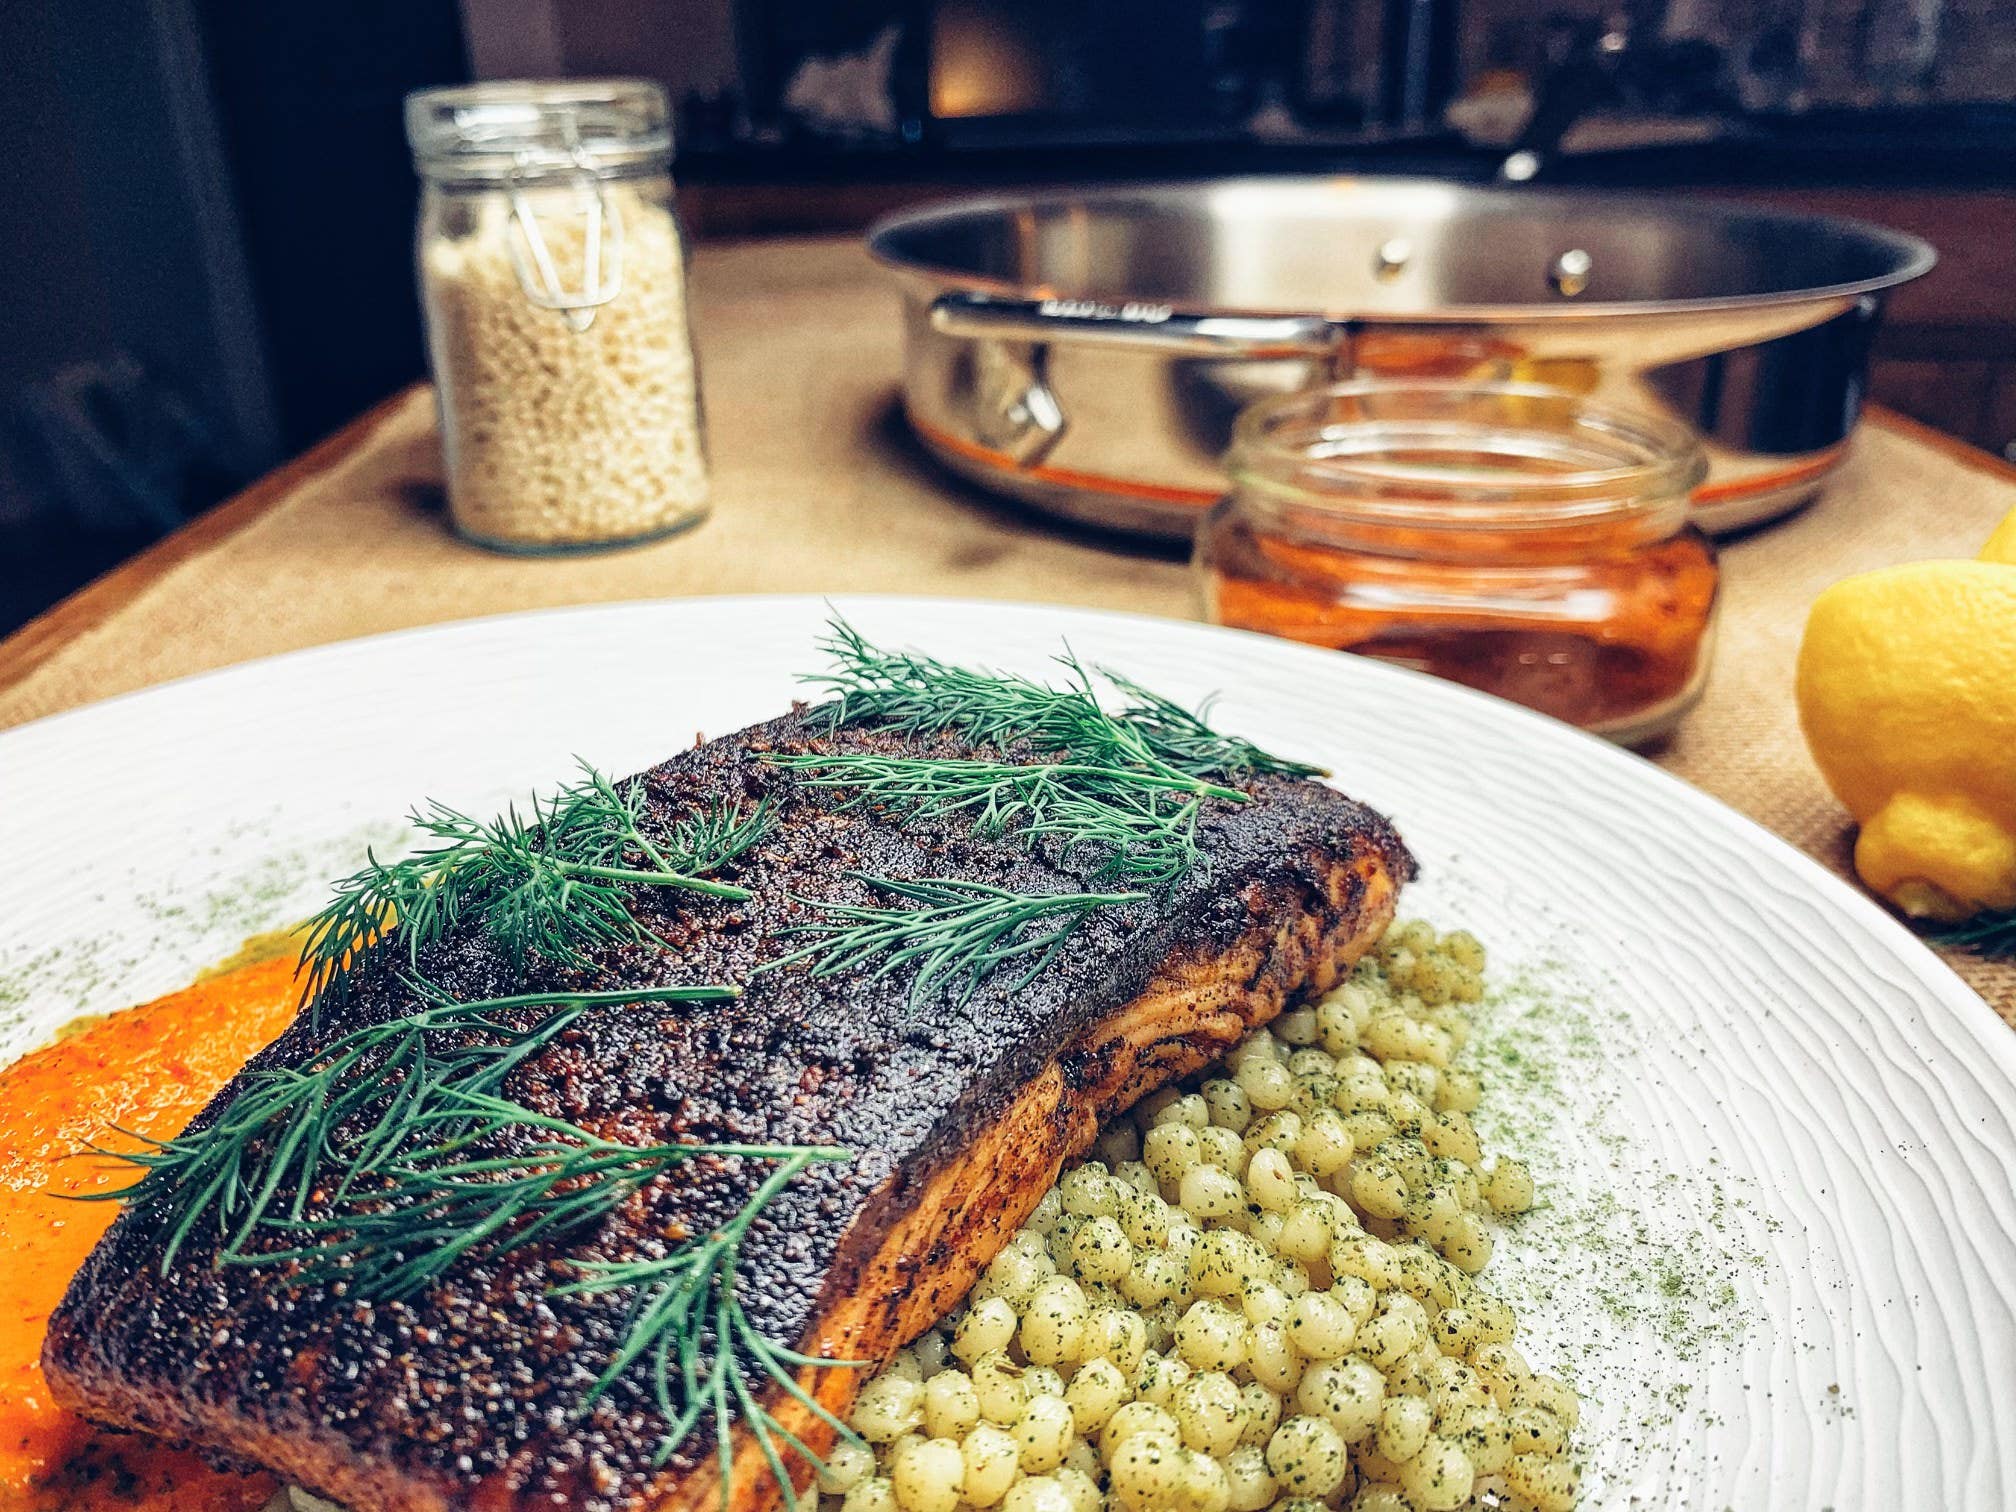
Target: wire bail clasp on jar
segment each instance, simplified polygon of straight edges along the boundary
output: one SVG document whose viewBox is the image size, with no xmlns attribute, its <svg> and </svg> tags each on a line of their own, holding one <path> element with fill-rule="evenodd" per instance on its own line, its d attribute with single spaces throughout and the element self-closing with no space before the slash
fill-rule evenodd
<svg viewBox="0 0 2016 1512">
<path fill-rule="evenodd" d="M 585 226 L 580 289 L 567 290 L 525 187 L 535 178 L 546 177 L 535 170 L 533 154 L 521 152 L 505 183 L 514 234 L 507 239 L 511 264 L 523 294 L 535 307 L 560 313 L 571 331 L 582 334 L 592 326 L 598 310 L 618 297 L 622 286 L 623 223 L 620 209 L 607 193 L 594 155 L 576 141 L 567 150 L 575 170 L 570 176 L 578 195 Z"/>
</svg>

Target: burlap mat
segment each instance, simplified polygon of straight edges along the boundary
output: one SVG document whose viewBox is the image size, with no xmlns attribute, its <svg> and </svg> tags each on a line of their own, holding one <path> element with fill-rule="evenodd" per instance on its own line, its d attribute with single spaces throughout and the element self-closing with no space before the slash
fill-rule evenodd
<svg viewBox="0 0 2016 1512">
<path fill-rule="evenodd" d="M 907 442 L 891 408 L 901 351 L 892 297 L 853 243 L 818 241 L 703 249 L 696 262 L 696 299 L 716 482 L 717 516 L 689 536 L 612 556 L 533 560 L 497 556 L 459 544 L 439 518 L 439 463 L 429 396 L 417 391 L 384 412 L 369 440 L 285 495 L 242 529 L 183 557 L 0 695 L 0 727 L 197 670 L 371 632 L 518 608 L 683 594 L 767 591 L 892 591 L 1082 604 L 1189 618 L 1197 612 L 1187 569 L 1177 555 L 1038 522 L 939 475 Z M 1821 587 L 1851 572 L 1907 559 L 1971 554 L 2016 499 L 2016 485 L 1894 430 L 1871 426 L 1822 505 L 1726 548 L 1723 634 L 1708 696 L 1657 761 L 1845 873 L 1851 833 L 1811 765 L 1797 728 L 1789 691 L 1804 609 Z M 1947 959 L 2016 1025 L 2016 965 L 1947 952 Z"/>
</svg>

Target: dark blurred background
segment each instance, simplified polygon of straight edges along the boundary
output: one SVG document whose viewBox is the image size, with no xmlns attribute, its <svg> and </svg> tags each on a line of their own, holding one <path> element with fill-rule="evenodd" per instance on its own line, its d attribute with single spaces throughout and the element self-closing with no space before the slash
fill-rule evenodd
<svg viewBox="0 0 2016 1512">
<path fill-rule="evenodd" d="M 1068 0 L 140 0 L 0 0 L 0 56 L 10 60 L 0 146 L 13 191 L 0 197 L 0 272 L 10 291 L 0 335 L 0 631 L 19 622 L 422 373 L 410 256 L 414 185 L 401 133 L 400 97 L 411 88 L 469 78 L 636 73 L 663 80 L 679 103 L 682 207 L 701 238 L 859 228 L 881 211 L 968 186 L 1268 171 L 1362 171 L 1709 191 L 1884 222 L 1932 239 L 1942 266 L 1897 298 L 1875 354 L 1873 396 L 1994 451 L 2016 442 L 2016 0 Z"/>
</svg>

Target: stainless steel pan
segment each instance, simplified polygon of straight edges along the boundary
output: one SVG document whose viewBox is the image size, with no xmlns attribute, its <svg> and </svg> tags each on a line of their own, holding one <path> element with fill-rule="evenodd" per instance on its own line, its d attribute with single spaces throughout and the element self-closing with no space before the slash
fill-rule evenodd
<svg viewBox="0 0 2016 1512">
<path fill-rule="evenodd" d="M 1712 470 L 1695 501 L 1703 524 L 1726 529 L 1774 516 L 1812 498 L 1841 459 L 1860 408 L 1867 349 L 1887 290 L 1928 271 L 1935 255 L 1923 241 L 1873 226 L 1700 201 L 1679 193 L 1653 198 L 1338 177 L 1226 180 L 957 201 L 887 219 L 869 233 L 869 250 L 901 278 L 906 320 L 905 407 L 918 436 L 948 465 L 994 489 L 1076 520 L 1181 536 L 1224 486 L 1218 463 L 1234 414 L 1253 398 L 1348 375 L 1436 375 L 1541 381 L 1686 419 L 1707 438 Z"/>
</svg>

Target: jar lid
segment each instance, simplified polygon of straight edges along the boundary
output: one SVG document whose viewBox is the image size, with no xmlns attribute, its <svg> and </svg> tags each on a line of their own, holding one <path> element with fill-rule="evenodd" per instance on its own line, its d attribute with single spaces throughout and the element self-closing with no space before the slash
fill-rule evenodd
<svg viewBox="0 0 2016 1512">
<path fill-rule="evenodd" d="M 546 81 L 497 81 L 418 91 L 406 97 L 405 128 L 418 172 L 433 178 L 481 180 L 515 178 L 549 172 L 609 171 L 668 160 L 672 142 L 667 95 L 660 85 L 643 79 L 587 79 Z"/>
</svg>

